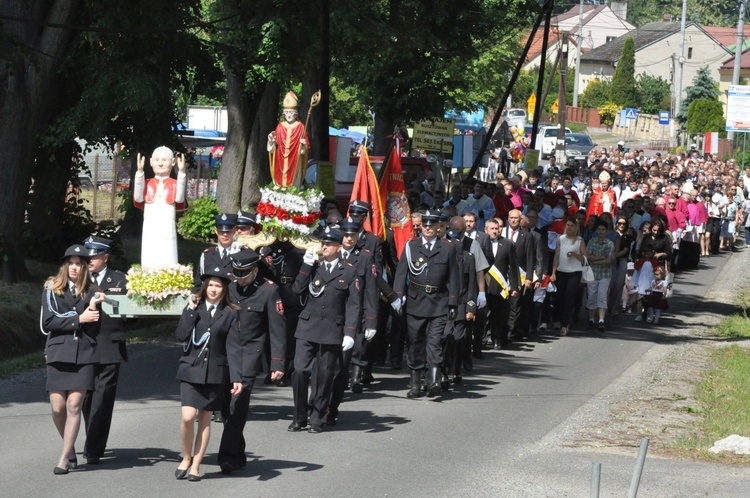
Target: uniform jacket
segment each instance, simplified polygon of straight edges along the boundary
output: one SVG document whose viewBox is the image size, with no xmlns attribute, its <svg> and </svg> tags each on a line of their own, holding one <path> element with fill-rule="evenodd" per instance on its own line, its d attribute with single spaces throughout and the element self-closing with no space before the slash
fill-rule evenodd
<svg viewBox="0 0 750 498">
<path fill-rule="evenodd" d="M 422 237 L 408 241 L 398 265 L 394 283 L 394 289 L 398 296 L 407 296 L 406 311 L 409 315 L 424 317 L 436 317 L 448 314 L 448 307 L 457 307 L 460 287 L 460 280 L 456 247 L 451 243 L 442 239 L 436 239 L 432 250 L 428 251 L 422 244 Z M 438 286 L 438 291 L 427 294 L 425 290 L 411 284 Z M 410 267 L 407 249 L 410 251 L 412 268 Z M 410 284 L 407 286 L 407 277 Z"/>
<path fill-rule="evenodd" d="M 459 264 L 460 281 L 459 302 L 457 312 L 456 321 L 465 321 L 467 312 L 476 314 L 477 310 L 477 306 L 476 302 L 478 293 L 477 278 L 474 256 L 470 251 L 464 250 L 464 241 L 451 241 L 456 247 Z"/>
<path fill-rule="evenodd" d="M 222 260 L 221 253 L 218 249 L 218 244 L 204 250 L 201 254 L 198 264 L 195 268 L 194 273 L 194 283 L 193 292 L 196 293 L 200 290 L 202 283 L 201 276 L 205 270 L 218 268 L 224 273 L 233 281 L 231 258 L 227 257 Z M 229 254 L 238 251 L 230 246 L 229 250 Z"/>
<path fill-rule="evenodd" d="M 248 287 L 241 287 L 234 281 L 230 286 L 230 296 L 231 302 L 239 306 L 239 346 L 241 350 L 241 377 L 255 377 L 262 372 L 262 358 L 268 342 L 270 342 L 271 360 L 270 371 L 285 371 L 286 323 L 284 315 L 284 306 L 276 284 L 261 278 L 256 278 Z"/>
<path fill-rule="evenodd" d="M 41 319 L 43 330 L 48 333 L 45 349 L 46 360 L 47 364 L 59 362 L 81 365 L 99 363 L 96 337 L 99 331 L 98 323 L 91 323 L 79 324 L 79 317 L 85 310 L 93 296 L 93 289 L 81 296 L 74 296 L 68 287 L 62 295 L 57 295 L 53 291 L 45 289 L 42 295 L 42 302 Z"/>
<path fill-rule="evenodd" d="M 97 337 L 97 346 L 100 363 L 105 364 L 119 363 L 127 361 L 126 340 L 124 320 L 120 318 L 113 318 L 103 312 L 100 307 L 100 322 L 99 333 Z M 127 291 L 127 278 L 125 274 L 114 269 L 106 268 L 100 278 L 101 282 L 98 289 L 108 295 L 125 295 Z"/>
<path fill-rule="evenodd" d="M 379 305 L 377 283 L 378 275 L 376 267 L 371 254 L 367 249 L 361 249 L 355 246 L 352 250 L 346 262 L 355 267 L 357 271 L 357 275 L 360 280 L 361 286 L 360 292 L 362 301 L 361 309 L 362 319 L 364 322 L 364 328 L 369 329 L 377 329 L 377 317 Z"/>
<path fill-rule="evenodd" d="M 187 305 L 182 314 L 175 333 L 177 339 L 185 342 L 185 350 L 179 361 L 176 379 L 195 384 L 222 384 L 241 381 L 241 350 L 239 346 L 239 328 L 238 313 L 220 304 L 211 318 L 204 301 L 195 310 L 191 310 Z M 210 332 L 206 347 L 193 344 L 193 338 L 198 342 L 206 332 Z"/>
<path fill-rule="evenodd" d="M 273 266 L 275 273 L 275 281 L 279 287 L 279 292 L 283 301 L 286 313 L 292 313 L 297 314 L 302 306 L 299 295 L 293 291 L 292 286 L 294 280 L 297 276 L 303 263 L 303 259 L 305 251 L 296 247 L 287 241 L 276 241 L 272 245 L 260 249 L 260 255 L 265 258 L 268 264 Z"/>
<path fill-rule="evenodd" d="M 492 250 L 490 250 L 490 260 L 491 266 L 495 266 L 505 277 L 509 285 L 510 291 L 517 289 L 519 286 L 519 276 L 515 250 L 512 241 L 498 236 L 498 246 L 496 255 L 492 257 Z M 502 292 L 502 287 L 492 276 L 488 274 L 489 286 L 487 292 L 492 295 L 500 295 Z"/>
<path fill-rule="evenodd" d="M 341 344 L 345 335 L 354 338 L 360 322 L 361 296 L 362 283 L 358 279 L 356 267 L 340 260 L 331 272 L 326 272 L 323 264 L 316 263 L 312 266 L 304 263 L 293 285 L 293 289 L 302 299 L 305 304 L 300 314 L 295 336 L 298 339 L 321 344 Z"/>
</svg>

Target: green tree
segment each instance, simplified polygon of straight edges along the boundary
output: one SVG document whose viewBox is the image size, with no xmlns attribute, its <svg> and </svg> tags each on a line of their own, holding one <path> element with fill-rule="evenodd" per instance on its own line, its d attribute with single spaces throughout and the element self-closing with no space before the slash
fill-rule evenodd
<svg viewBox="0 0 750 498">
<path fill-rule="evenodd" d="M 597 78 L 589 82 L 589 83 L 584 91 L 580 100 L 581 107 L 592 108 L 597 108 L 610 101 L 611 89 L 611 81 L 607 80 L 601 80 Z"/>
<path fill-rule="evenodd" d="M 696 135 L 708 132 L 721 132 L 725 136 L 725 127 L 724 112 L 722 103 L 716 99 L 702 98 L 691 101 L 689 106 L 687 123 L 687 130 L 690 135 Z"/>
<path fill-rule="evenodd" d="M 654 77 L 645 73 L 641 73 L 637 78 L 636 84 L 638 100 L 637 107 L 642 113 L 649 114 L 656 114 L 661 110 L 670 109 L 670 83 L 660 77 Z"/>
<path fill-rule="evenodd" d="M 708 66 L 699 69 L 696 75 L 693 79 L 691 86 L 687 87 L 685 92 L 686 97 L 682 100 L 679 112 L 675 117 L 680 124 L 682 129 L 685 129 L 688 118 L 689 105 L 695 100 L 700 99 L 710 99 L 717 100 L 719 95 L 718 84 L 710 75 Z"/>
<path fill-rule="evenodd" d="M 634 69 L 635 61 L 635 57 L 634 40 L 629 36 L 625 42 L 616 68 L 612 83 L 611 92 L 611 100 L 622 107 L 636 107 L 637 103 L 636 86 Z"/>
</svg>

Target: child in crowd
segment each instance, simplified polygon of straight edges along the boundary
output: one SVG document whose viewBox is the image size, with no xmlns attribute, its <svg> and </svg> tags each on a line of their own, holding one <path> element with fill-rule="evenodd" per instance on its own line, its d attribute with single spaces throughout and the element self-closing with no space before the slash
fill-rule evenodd
<svg viewBox="0 0 750 498">
<path fill-rule="evenodd" d="M 622 292 L 622 312 L 627 313 L 631 313 L 633 305 L 635 304 L 638 299 L 637 281 L 633 278 L 635 270 L 635 263 L 628 261 L 627 265 L 625 283 Z"/>
<path fill-rule="evenodd" d="M 668 309 L 668 304 L 665 295 L 667 288 L 666 273 L 661 267 L 657 267 L 654 271 L 654 279 L 651 284 L 650 289 L 650 298 L 648 303 L 647 316 L 647 323 L 659 324 L 661 310 L 665 310 Z"/>
<path fill-rule="evenodd" d="M 644 301 L 650 294 L 651 284 L 654 278 L 654 269 L 659 266 L 658 261 L 654 256 L 653 250 L 647 249 L 643 251 L 642 256 L 634 265 L 635 272 L 632 278 L 631 282 L 635 282 L 637 290 L 638 296 L 635 310 L 638 315 L 635 320 L 641 322 L 644 318 L 645 310 L 648 306 L 648 301 Z"/>
</svg>

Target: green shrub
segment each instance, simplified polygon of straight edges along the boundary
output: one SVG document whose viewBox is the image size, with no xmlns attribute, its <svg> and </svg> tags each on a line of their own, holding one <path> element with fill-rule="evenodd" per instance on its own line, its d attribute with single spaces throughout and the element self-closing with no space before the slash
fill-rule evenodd
<svg viewBox="0 0 750 498">
<path fill-rule="evenodd" d="M 608 102 L 598 108 L 601 123 L 608 126 L 612 126 L 617 113 L 621 108 L 620 106 L 612 102 Z"/>
<path fill-rule="evenodd" d="M 207 241 L 214 235 L 215 217 L 219 214 L 219 210 L 213 198 L 207 196 L 192 202 L 190 207 L 184 212 L 177 225 L 178 232 L 184 237 L 188 239 Z"/>
</svg>

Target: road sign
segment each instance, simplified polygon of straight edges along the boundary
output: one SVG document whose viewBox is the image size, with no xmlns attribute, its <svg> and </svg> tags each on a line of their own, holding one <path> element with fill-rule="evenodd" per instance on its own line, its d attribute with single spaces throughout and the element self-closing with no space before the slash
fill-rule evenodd
<svg viewBox="0 0 750 498">
<path fill-rule="evenodd" d="M 730 85 L 728 91 L 727 114 L 725 129 L 727 131 L 746 132 L 750 131 L 750 120 L 748 116 L 750 116 L 750 86 L 744 85 Z"/>
<path fill-rule="evenodd" d="M 637 116 L 637 110 L 634 108 L 626 108 L 625 111 L 625 119 L 628 120 L 635 120 Z"/>
<path fill-rule="evenodd" d="M 556 114 L 558 113 L 559 107 L 559 99 L 556 99 L 552 105 L 551 108 L 551 113 Z"/>
<path fill-rule="evenodd" d="M 662 125 L 669 125 L 670 123 L 670 112 L 668 111 L 659 111 L 659 124 Z"/>
<path fill-rule="evenodd" d="M 418 149 L 424 149 L 433 152 L 441 152 L 452 153 L 455 119 L 434 118 L 422 121 L 415 125 L 412 140 L 412 147 Z"/>
</svg>

